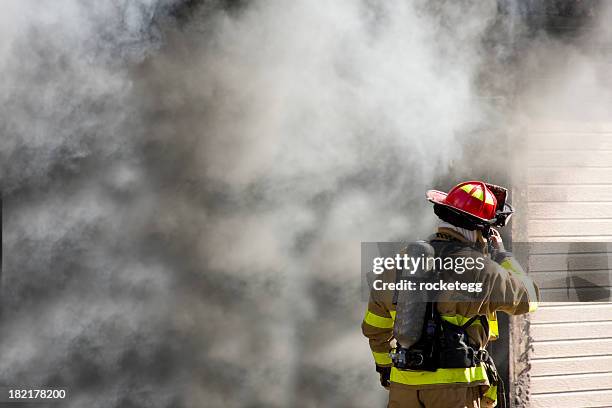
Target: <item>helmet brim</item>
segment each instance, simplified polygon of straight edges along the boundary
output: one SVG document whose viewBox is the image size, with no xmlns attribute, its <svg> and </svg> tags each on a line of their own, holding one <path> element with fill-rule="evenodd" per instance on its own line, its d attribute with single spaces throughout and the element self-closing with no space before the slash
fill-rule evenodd
<svg viewBox="0 0 612 408">
<path fill-rule="evenodd" d="M 490 219 L 485 219 L 472 214 L 461 209 L 451 205 L 446 202 L 446 198 L 448 194 L 444 192 L 436 190 L 428 190 L 426 193 L 427 200 L 435 204 L 443 206 L 459 213 L 469 218 L 492 225 L 496 223 L 496 218 Z"/>
</svg>

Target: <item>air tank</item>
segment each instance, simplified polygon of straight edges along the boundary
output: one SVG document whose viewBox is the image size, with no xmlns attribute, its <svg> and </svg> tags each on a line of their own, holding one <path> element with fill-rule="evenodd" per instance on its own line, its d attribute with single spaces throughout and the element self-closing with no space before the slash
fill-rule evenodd
<svg viewBox="0 0 612 408">
<path fill-rule="evenodd" d="M 420 282 L 432 281 L 434 275 L 433 262 L 427 262 L 427 258 L 432 258 L 436 255 L 434 249 L 427 241 L 417 241 L 408 245 L 406 252 L 409 258 L 414 260 L 421 259 L 416 268 L 412 267 L 396 271 L 399 275 L 397 280 L 407 280 L 410 282 L 415 282 L 417 290 L 398 290 L 396 293 L 396 315 L 394 327 L 394 337 L 403 348 L 408 348 L 415 344 L 420 338 L 422 333 L 426 310 L 427 302 L 433 301 L 429 297 L 428 292 L 424 290 L 418 290 Z"/>
</svg>

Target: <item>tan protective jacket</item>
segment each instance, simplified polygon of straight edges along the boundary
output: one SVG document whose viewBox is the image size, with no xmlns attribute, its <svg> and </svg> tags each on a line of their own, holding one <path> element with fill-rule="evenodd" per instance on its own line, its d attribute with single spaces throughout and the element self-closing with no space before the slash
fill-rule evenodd
<svg viewBox="0 0 612 408">
<path fill-rule="evenodd" d="M 456 278 L 462 282 L 482 282 L 482 290 L 477 297 L 469 301 L 453 301 L 454 291 L 441 292 L 437 304 L 437 309 L 443 319 L 460 326 L 475 314 L 487 316 L 490 329 L 488 334 L 477 319 L 467 330 L 468 335 L 473 342 L 483 348 L 498 336 L 496 312 L 501 311 L 513 315 L 523 314 L 536 310 L 539 297 L 538 287 L 527 276 L 516 260 L 509 254 L 498 264 L 483 252 L 466 245 L 444 255 L 458 257 L 484 257 L 484 268 L 468 270 Z M 393 302 L 393 291 L 383 291 L 371 290 L 367 311 L 362 324 L 363 334 L 368 338 L 375 362 L 380 366 L 392 366 L 389 353 L 394 346 L 393 327 L 395 316 L 395 306 Z M 482 385 L 489 386 L 485 366 L 467 368 L 440 368 L 434 372 L 391 369 L 391 382 L 413 388 L 427 388 L 452 385 L 460 387 Z M 451 229 L 440 228 L 435 239 L 467 243 L 464 237 Z M 395 282 L 397 277 L 394 269 L 381 274 L 383 282 Z"/>
</svg>

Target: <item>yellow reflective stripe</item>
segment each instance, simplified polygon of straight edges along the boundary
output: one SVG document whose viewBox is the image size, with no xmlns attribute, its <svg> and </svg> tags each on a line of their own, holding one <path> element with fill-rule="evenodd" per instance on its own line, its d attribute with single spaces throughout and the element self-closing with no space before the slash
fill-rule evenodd
<svg viewBox="0 0 612 408">
<path fill-rule="evenodd" d="M 491 195 L 487 195 L 485 199 L 485 203 L 490 204 L 495 204 L 493 200 L 493 197 Z"/>
<path fill-rule="evenodd" d="M 495 401 L 495 407 L 497 400 L 497 387 L 496 385 L 494 386 L 490 386 L 486 393 L 485 392 L 484 397 L 486 397 L 494 401 Z"/>
<path fill-rule="evenodd" d="M 499 264 L 503 267 L 503 268 L 512 272 L 519 275 L 524 275 L 525 273 L 522 267 L 517 262 L 512 259 L 514 258 L 507 258 Z"/>
<path fill-rule="evenodd" d="M 496 314 L 496 312 L 495 312 L 490 316 L 488 316 L 489 328 L 490 328 L 489 339 L 492 340 L 499 338 L 499 329 L 498 322 Z"/>
<path fill-rule="evenodd" d="M 468 184 L 464 185 L 459 188 L 461 189 L 469 194 L 474 188 L 474 185 Z"/>
<path fill-rule="evenodd" d="M 487 318 L 489 325 L 489 339 L 497 339 L 499 336 L 499 331 L 498 322 L 495 314 L 491 314 L 493 315 L 487 316 Z M 441 315 L 442 319 L 454 325 L 461 326 L 466 323 L 469 319 L 468 317 L 461 315 Z M 476 325 L 482 325 L 479 319 L 477 319 L 471 324 Z"/>
<path fill-rule="evenodd" d="M 446 321 L 452 324 L 459 326 L 461 326 L 466 323 L 469 319 L 468 317 L 460 315 L 441 315 L 441 318 Z M 471 324 L 476 325 L 481 325 L 481 322 L 477 319 Z"/>
<path fill-rule="evenodd" d="M 435 372 L 425 371 L 400 370 L 394 367 L 391 370 L 390 380 L 395 383 L 410 385 L 443 384 L 458 383 L 470 383 L 488 381 L 483 364 L 475 367 L 461 368 L 439 368 Z"/>
<path fill-rule="evenodd" d="M 390 311 L 390 314 L 393 321 L 395 321 L 396 313 L 396 312 L 397 311 L 394 310 Z"/>
<path fill-rule="evenodd" d="M 473 197 L 478 199 L 481 201 L 485 200 L 485 197 L 484 190 L 478 185 L 467 184 L 460 187 L 462 190 L 469 194 Z M 494 204 L 493 203 L 492 197 L 488 196 L 487 197 L 486 202 L 490 204 Z"/>
<path fill-rule="evenodd" d="M 373 356 L 375 361 L 377 365 L 388 365 L 392 364 L 392 361 L 390 357 L 388 351 L 387 353 L 383 352 L 376 352 L 372 351 Z"/>
<path fill-rule="evenodd" d="M 394 322 L 392 318 L 379 316 L 373 313 L 368 310 L 364 318 L 364 322 L 371 326 L 378 328 L 388 329 L 393 327 Z"/>
</svg>

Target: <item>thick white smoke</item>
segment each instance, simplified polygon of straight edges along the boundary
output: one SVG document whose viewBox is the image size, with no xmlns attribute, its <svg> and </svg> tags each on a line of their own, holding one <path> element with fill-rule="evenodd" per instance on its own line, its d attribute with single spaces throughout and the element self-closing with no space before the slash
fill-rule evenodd
<svg viewBox="0 0 612 408">
<path fill-rule="evenodd" d="M 60 406 L 167 406 L 181 394 L 178 361 L 181 338 L 171 336 L 175 325 L 172 314 L 174 270 L 155 247 L 163 245 L 163 237 L 154 237 L 148 232 L 158 197 L 143 166 L 138 144 L 147 130 L 138 122 L 141 108 L 133 98 L 133 83 L 128 70 L 158 48 L 159 34 L 150 23 L 156 10 L 164 5 L 159 2 L 80 2 L 68 0 L 54 2 L 6 1 L 0 21 L 0 97 L 2 101 L 0 150 L 4 203 L 2 305 L 2 357 L 0 372 L 1 384 L 18 388 L 65 387 L 69 396 Z"/>
<path fill-rule="evenodd" d="M 311 1 L 223 2 L 120 1 L 88 2 L 62 0 L 53 2 L 8 1 L 0 18 L 0 96 L 2 100 L 0 154 L 4 200 L 3 334 L 0 351 L 0 383 L 25 387 L 39 385 L 68 387 L 69 398 L 63 406 L 190 406 L 195 407 L 380 406 L 386 395 L 377 383 L 367 343 L 358 330 L 365 306 L 359 299 L 360 241 L 423 238 L 435 223 L 422 194 L 461 159 L 470 132 L 488 125 L 494 108 L 482 95 L 476 80 L 487 68 L 482 42 L 497 17 L 496 2 L 431 2 L 337 1 L 323 5 Z"/>
<path fill-rule="evenodd" d="M 306 1 L 290 2 L 257 2 L 233 15 L 222 14 L 189 26 L 174 37 L 164 55 L 151 60 L 145 71 L 154 83 L 144 83 L 146 99 L 158 101 L 171 112 L 152 129 L 161 144 L 186 144 L 193 148 L 179 167 L 205 197 L 196 257 L 207 282 L 225 296 L 200 300 L 207 341 L 216 379 L 193 386 L 216 406 L 260 405 L 265 406 L 370 406 L 382 403 L 385 394 L 378 390 L 369 349 L 358 328 L 365 306 L 359 302 L 359 244 L 361 240 L 384 240 L 430 233 L 434 218 L 411 224 L 418 211 L 429 210 L 423 200 L 424 189 L 432 184 L 435 175 L 446 171 L 451 159 L 461 155 L 462 135 L 484 122 L 473 85 L 480 65 L 479 40 L 495 16 L 495 4 L 467 6 L 450 3 L 433 13 L 425 3 L 337 2 L 320 7 Z M 190 190 L 178 200 L 195 201 Z M 235 394 L 218 386 L 220 382 L 238 390 Z M 466 14 L 473 16 L 469 24 L 458 24 Z M 167 212 L 175 212 L 173 199 Z M 183 223 L 192 224 L 189 213 Z"/>
</svg>

